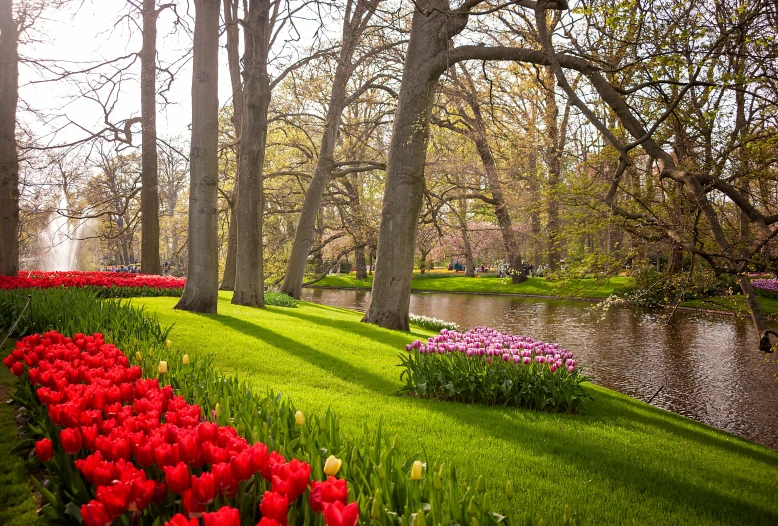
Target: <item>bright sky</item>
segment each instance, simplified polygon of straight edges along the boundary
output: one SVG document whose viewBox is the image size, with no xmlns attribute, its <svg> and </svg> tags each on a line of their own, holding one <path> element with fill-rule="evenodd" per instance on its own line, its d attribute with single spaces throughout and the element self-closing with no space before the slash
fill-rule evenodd
<svg viewBox="0 0 778 526">
<path fill-rule="evenodd" d="M 30 36 L 34 42 L 21 45 L 20 54 L 28 59 L 51 60 L 54 66 L 76 70 L 141 50 L 141 33 L 133 26 L 131 31 L 127 19 L 117 26 L 117 21 L 130 10 L 125 1 L 86 0 L 81 8 L 76 10 L 79 2 L 67 9 L 47 11 Z M 79 87 L 72 80 L 34 84 L 43 77 L 36 68 L 23 64 L 20 68 L 20 96 L 31 110 L 42 112 L 50 116 L 66 113 L 78 126 L 70 125 L 53 136 L 50 131 L 65 124 L 63 119 L 56 119 L 47 125 L 23 111 L 24 105 L 20 105 L 20 121 L 31 128 L 37 137 L 46 136 L 42 141 L 61 144 L 88 136 L 87 130 L 101 130 L 103 118 L 102 107 L 96 102 L 77 98 Z M 174 14 L 166 9 L 159 18 L 157 43 L 158 61 L 164 67 L 173 64 L 178 71 L 170 90 L 166 95 L 170 104 L 166 105 L 158 98 L 157 132 L 162 138 L 178 135 L 187 136 L 189 132 L 187 127 L 191 120 L 191 56 L 182 59 L 191 47 L 191 35 L 184 30 L 173 33 Z M 118 97 L 111 97 L 115 102 L 111 122 L 140 116 L 140 98 L 139 85 L 140 59 L 127 72 Z M 226 53 L 222 44 L 220 48 L 219 97 L 222 104 L 230 100 L 231 92 Z M 190 2 L 190 12 L 178 11 L 193 32 L 194 5 Z M 162 72 L 158 76 L 158 86 L 167 81 L 167 76 Z M 43 76 L 52 78 L 51 72 L 45 72 Z M 83 82 L 85 78 L 82 74 L 78 79 Z M 134 21 L 140 23 L 139 16 Z"/>
</svg>

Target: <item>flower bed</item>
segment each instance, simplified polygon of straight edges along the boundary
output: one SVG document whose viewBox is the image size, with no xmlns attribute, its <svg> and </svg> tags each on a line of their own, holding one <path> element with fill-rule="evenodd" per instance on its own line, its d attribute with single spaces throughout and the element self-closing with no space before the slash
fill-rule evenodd
<svg viewBox="0 0 778 526">
<path fill-rule="evenodd" d="M 778 279 L 756 279 L 751 282 L 758 294 L 768 297 L 778 299 Z"/>
<path fill-rule="evenodd" d="M 512 405 L 539 410 L 577 412 L 582 411 L 584 402 L 588 397 L 580 384 L 587 380 L 571 353 L 554 344 L 535 341 L 526 336 L 516 336 L 485 327 L 478 327 L 463 333 L 444 329 L 424 343 L 419 339 L 405 346 L 407 353 L 400 354 L 403 382 L 402 393 L 464 402 L 494 405 Z"/>
<path fill-rule="evenodd" d="M 6 277 L 0 276 L 0 289 L 18 289 L 67 287 L 100 289 L 102 294 L 113 297 L 131 295 L 180 295 L 185 285 L 185 278 L 127 273 L 107 272 L 82 272 L 78 271 L 58 272 L 34 271 L 23 271 L 14 277 Z"/>
<path fill-rule="evenodd" d="M 99 297 L 110 297 L 171 296 L 176 297 L 181 296 L 186 282 L 186 278 L 128 273 L 106 272 L 92 272 L 70 271 L 64 272 L 24 271 L 13 277 L 0 276 L 0 290 L 68 288 L 91 289 L 96 291 Z M 265 305 L 295 308 L 298 302 L 285 294 L 273 292 L 264 292 Z"/>
<path fill-rule="evenodd" d="M 94 290 L 64 288 L 32 291 L 33 303 L 13 333 L 29 334 L 47 327 L 105 327 L 104 336 L 74 336 L 70 343 L 58 334 L 50 337 L 55 366 L 63 371 L 28 372 L 42 367 L 36 339 L 43 345 L 46 335 L 24 339 L 7 363 L 24 381 L 14 398 L 28 409 L 29 424 L 22 427 L 21 451 L 33 449 L 37 441 L 41 459 L 52 458 L 45 465 L 49 480 L 41 492 L 48 503 L 41 513 L 57 523 L 82 521 L 83 511 L 96 517 L 94 524 L 123 508 L 125 490 L 113 481 L 131 485 L 126 510 L 115 523 L 160 524 L 169 518 L 176 524 L 190 524 L 179 512 L 199 514 L 206 524 L 230 524 L 239 517 L 243 524 L 255 524 L 258 518 L 267 526 L 287 496 L 288 524 L 351 524 L 355 508 L 360 522 L 385 525 L 408 524 L 448 524 L 478 521 L 479 525 L 513 524 L 511 519 L 490 511 L 489 495 L 482 480 L 462 491 L 451 464 L 425 463 L 420 455 L 407 456 L 379 429 L 354 442 L 340 436 L 338 417 L 328 409 L 323 416 L 299 414 L 290 400 L 272 393 L 258 397 L 245 382 L 216 373 L 208 356 L 195 360 L 164 343 L 170 329 L 163 329 L 153 317 L 127 303 L 112 299 L 94 302 Z M 275 486 L 269 458 L 283 459 L 293 473 L 310 468 L 310 484 L 290 501 L 290 474 L 281 473 Z M 27 291 L 0 292 L 0 328 L 8 330 L 25 303 Z M 233 472 L 245 474 L 235 457 L 256 454 L 257 443 L 267 446 L 267 463 L 263 474 L 261 461 L 248 479 L 233 484 Z M 64 410 L 42 405 L 49 401 L 51 382 L 56 389 L 72 390 L 79 403 L 62 399 Z M 348 499 L 328 507 L 316 502 L 320 490 L 325 501 L 343 493 L 345 487 Z M 122 343 L 125 353 L 104 342 L 108 338 Z M 212 490 L 217 493 L 212 503 L 200 506 Z M 215 429 L 216 443 L 203 440 Z M 564 524 L 574 524 L 574 518 L 565 512 Z M 97 473 L 109 474 L 114 478 L 97 479 Z M 152 481 L 156 488 L 146 506 Z M 139 373 L 147 380 L 128 381 Z M 263 500 L 266 491 L 277 495 Z M 192 452 L 192 440 L 200 453 Z M 337 473 L 337 482 L 327 479 Z M 210 475 L 216 489 L 210 490 Z M 512 496 L 510 483 L 505 491 Z"/>
</svg>

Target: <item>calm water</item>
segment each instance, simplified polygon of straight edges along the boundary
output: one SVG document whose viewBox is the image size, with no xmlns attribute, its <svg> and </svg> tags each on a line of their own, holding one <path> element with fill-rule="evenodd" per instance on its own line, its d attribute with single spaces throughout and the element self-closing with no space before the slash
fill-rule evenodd
<svg viewBox="0 0 778 526">
<path fill-rule="evenodd" d="M 630 307 L 618 307 L 603 311 L 586 302 L 475 295 L 414 293 L 411 298 L 411 312 L 455 322 L 464 329 L 483 325 L 560 344 L 574 353 L 588 375 L 598 384 L 646 401 L 664 384 L 664 388 L 654 399 L 652 404 L 778 449 L 778 363 L 764 363 L 764 355 L 756 350 L 757 337 L 750 321 L 724 316 L 707 316 L 690 312 L 678 312 L 669 323 L 658 312 Z M 304 289 L 302 300 L 364 311 L 368 307 L 369 291 Z"/>
</svg>

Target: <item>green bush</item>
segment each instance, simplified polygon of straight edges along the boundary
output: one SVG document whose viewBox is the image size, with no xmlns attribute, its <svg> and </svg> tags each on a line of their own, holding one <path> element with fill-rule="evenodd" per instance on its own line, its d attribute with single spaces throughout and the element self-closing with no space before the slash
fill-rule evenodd
<svg viewBox="0 0 778 526">
<path fill-rule="evenodd" d="M 275 292 L 265 292 L 264 295 L 265 306 L 276 306 L 283 307 L 296 308 L 298 301 L 291 297 L 286 294 Z"/>
</svg>

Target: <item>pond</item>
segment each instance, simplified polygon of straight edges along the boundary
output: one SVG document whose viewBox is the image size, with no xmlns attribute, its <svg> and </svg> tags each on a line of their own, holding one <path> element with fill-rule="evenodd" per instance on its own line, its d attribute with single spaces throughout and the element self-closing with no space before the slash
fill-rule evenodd
<svg viewBox="0 0 778 526">
<path fill-rule="evenodd" d="M 482 325 L 559 344 L 573 352 L 595 383 L 647 402 L 663 386 L 651 403 L 655 405 L 776 449 L 778 444 L 778 363 L 765 363 L 765 356 L 756 350 L 757 337 L 750 320 L 680 310 L 668 323 L 659 311 L 621 306 L 602 311 L 589 302 L 516 297 L 435 293 L 412 293 L 410 312 L 455 322 L 463 329 Z M 304 289 L 302 300 L 363 311 L 369 304 L 369 291 Z"/>
</svg>

